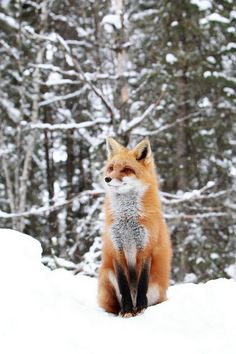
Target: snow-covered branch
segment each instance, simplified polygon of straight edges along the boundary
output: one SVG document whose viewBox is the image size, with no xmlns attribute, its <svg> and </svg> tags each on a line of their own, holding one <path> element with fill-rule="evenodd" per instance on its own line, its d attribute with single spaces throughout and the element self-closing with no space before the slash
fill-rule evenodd
<svg viewBox="0 0 236 354">
<path fill-rule="evenodd" d="M 75 76 L 81 79 L 81 76 L 77 71 L 73 70 L 64 70 L 57 66 L 52 64 L 39 64 L 31 63 L 30 62 L 29 67 L 36 68 L 38 68 L 42 70 L 45 70 L 53 72 L 57 72 L 63 75 L 72 76 L 74 77 Z"/>
<path fill-rule="evenodd" d="M 86 76 L 80 64 L 73 54 L 71 50 L 69 53 L 74 64 L 76 68 L 82 75 L 84 82 L 88 84 L 92 90 L 96 95 L 96 96 L 100 98 L 102 102 L 108 111 L 110 115 L 112 123 L 115 119 L 115 114 L 111 104 L 104 95 L 101 90 L 98 89 Z M 66 51 L 66 49 L 68 47 L 64 47 Z"/>
<path fill-rule="evenodd" d="M 86 196 L 95 197 L 102 195 L 106 192 L 102 189 L 96 189 L 94 190 L 86 190 L 75 196 L 69 200 L 65 200 L 61 202 L 56 203 L 50 206 L 34 207 L 29 210 L 22 213 L 7 213 L 0 210 L 0 218 L 14 218 L 22 216 L 39 215 L 50 212 L 54 210 L 59 209 L 69 204 L 74 202 L 74 200 L 78 200 Z M 178 195 L 174 195 L 169 193 L 163 192 L 159 193 L 161 194 L 162 203 L 165 205 L 174 205 L 179 204 L 190 201 L 214 198 L 218 198 L 229 192 L 227 191 L 220 191 L 216 193 L 206 194 L 208 195 L 202 195 L 202 193 L 209 189 L 213 187 L 214 183 L 210 181 L 210 182 L 200 189 L 192 192 L 185 192 L 182 196 Z M 165 214 L 166 219 L 183 219 L 190 220 L 195 217 L 197 218 L 218 217 L 225 216 L 228 214 L 225 212 L 215 212 L 214 211 L 206 213 L 189 214 L 183 213 L 178 213 L 174 212 L 170 214 Z M 91 213 L 94 208 L 94 206 L 91 210 Z M 225 204 L 226 208 L 229 206 Z"/>
<path fill-rule="evenodd" d="M 162 91 L 160 95 L 157 99 L 155 103 L 151 104 L 144 112 L 140 117 L 135 118 L 124 127 L 121 127 L 119 128 L 120 132 L 125 133 L 127 134 L 140 125 L 144 120 L 160 103 L 163 97 L 164 97 L 165 91 Z"/>
<path fill-rule="evenodd" d="M 20 27 L 18 21 L 17 23 L 16 19 L 1 12 L 0 13 L 0 22 L 3 22 L 13 29 L 15 30 L 19 30 Z"/>
<path fill-rule="evenodd" d="M 180 221 L 181 220 L 190 220 L 190 221 L 194 219 L 202 219 L 216 217 L 224 217 L 228 215 L 228 213 L 224 212 L 208 212 L 210 213 L 205 213 L 187 214 L 183 213 L 175 214 L 170 214 L 164 213 L 164 217 L 168 220 L 172 220 L 175 219 Z"/>
<path fill-rule="evenodd" d="M 192 119 L 198 116 L 199 116 L 199 112 L 195 112 L 197 113 L 193 113 L 186 115 L 186 116 L 179 119 L 176 119 L 173 123 L 165 124 L 160 127 L 157 129 L 150 131 L 146 130 L 146 129 L 138 131 L 138 134 L 142 136 L 151 136 L 160 134 L 164 132 L 165 131 L 177 126 L 178 124 L 190 119 Z M 133 130 L 132 134 L 136 134 L 136 131 L 134 130 Z"/>
<path fill-rule="evenodd" d="M 89 86 L 96 95 L 96 96 L 100 98 L 102 102 L 108 111 L 110 115 L 112 121 L 114 121 L 115 117 L 115 112 L 114 114 L 113 108 L 111 104 L 104 95 L 101 90 L 96 87 L 86 75 L 81 66 L 78 60 L 73 53 L 71 49 L 67 43 L 62 36 L 58 34 L 58 33 L 53 36 L 48 36 L 36 33 L 31 27 L 27 27 L 26 29 L 25 27 L 26 33 L 27 33 L 35 38 L 43 40 L 50 41 L 55 43 L 59 43 L 62 48 L 64 51 L 69 57 L 77 71 L 77 72 L 81 74 L 82 78 L 83 81 L 89 85 Z"/>
<path fill-rule="evenodd" d="M 24 131 L 37 129 L 40 130 L 67 130 L 74 129 L 78 130 L 94 126 L 98 124 L 106 124 L 110 123 L 110 119 L 100 118 L 99 118 L 92 121 L 88 121 L 80 123 L 70 123 L 62 124 L 64 123 L 58 124 L 40 123 L 30 124 L 26 125 L 22 124 L 23 128 Z"/>
<path fill-rule="evenodd" d="M 224 206 L 230 209 L 235 212 L 236 212 L 236 203 L 233 203 L 229 201 L 226 201 L 224 204 Z"/>
<path fill-rule="evenodd" d="M 61 96 L 55 96 L 46 100 L 39 102 L 39 107 L 45 106 L 59 101 L 67 100 L 72 98 L 81 96 L 82 92 L 87 88 L 85 87 L 83 87 L 83 88 L 74 92 Z"/>
<path fill-rule="evenodd" d="M 0 98 L 0 106 L 7 114 L 9 118 L 12 122 L 16 124 L 19 123 L 20 119 L 20 112 L 10 100 L 6 98 Z"/>
<path fill-rule="evenodd" d="M 170 205 L 178 204 L 183 203 L 190 201 L 208 199 L 218 198 L 223 196 L 230 192 L 228 191 L 230 190 L 221 191 L 214 193 L 204 194 L 207 190 L 213 187 L 214 187 L 215 183 L 214 181 L 209 181 L 205 186 L 198 190 L 194 190 L 190 192 L 189 192 L 174 194 L 163 192 L 160 193 L 163 204 Z"/>
<path fill-rule="evenodd" d="M 12 56 L 15 60 L 19 60 L 19 55 L 16 49 L 17 48 L 12 47 L 2 39 L 1 38 L 0 43 L 2 46 L 3 47 L 4 47 L 10 56 Z"/>
<path fill-rule="evenodd" d="M 7 219 L 11 218 L 15 218 L 28 216 L 35 215 L 41 215 L 45 213 L 51 212 L 51 211 L 59 209 L 67 205 L 72 203 L 76 200 L 85 196 L 90 196 L 95 198 L 102 194 L 103 195 L 104 194 L 104 190 L 89 190 L 82 192 L 69 200 L 65 200 L 61 202 L 55 203 L 54 205 L 50 206 L 47 205 L 42 207 L 33 207 L 29 210 L 21 213 L 10 213 L 4 212 L 0 210 L 0 218 L 7 218 Z"/>
</svg>

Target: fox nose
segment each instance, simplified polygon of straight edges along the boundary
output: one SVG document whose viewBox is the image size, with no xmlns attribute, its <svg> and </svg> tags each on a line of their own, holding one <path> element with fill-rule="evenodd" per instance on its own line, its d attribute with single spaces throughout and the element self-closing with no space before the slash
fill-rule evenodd
<svg viewBox="0 0 236 354">
<path fill-rule="evenodd" d="M 105 182 L 108 183 L 113 179 L 110 177 L 105 177 Z"/>
</svg>

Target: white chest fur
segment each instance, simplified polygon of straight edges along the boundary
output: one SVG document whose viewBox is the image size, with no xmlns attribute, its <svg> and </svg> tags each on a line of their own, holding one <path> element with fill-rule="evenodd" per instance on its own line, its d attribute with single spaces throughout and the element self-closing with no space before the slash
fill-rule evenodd
<svg viewBox="0 0 236 354">
<path fill-rule="evenodd" d="M 129 265 L 135 265 L 136 258 L 136 254 L 138 250 L 142 250 L 145 246 L 147 242 L 148 237 L 147 232 L 143 225 L 139 221 L 140 213 L 141 215 L 142 206 L 140 193 L 136 190 L 132 190 L 128 192 L 120 194 L 110 194 L 110 198 L 111 206 L 114 217 L 114 221 L 111 227 L 111 235 L 112 241 L 116 249 L 121 252 L 124 252 Z"/>
</svg>

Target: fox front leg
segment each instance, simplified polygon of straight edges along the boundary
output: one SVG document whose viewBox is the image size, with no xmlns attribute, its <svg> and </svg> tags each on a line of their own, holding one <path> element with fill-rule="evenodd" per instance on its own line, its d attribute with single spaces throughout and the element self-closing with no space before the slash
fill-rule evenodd
<svg viewBox="0 0 236 354">
<path fill-rule="evenodd" d="M 121 310 L 119 314 L 122 317 L 132 317 L 134 314 L 134 310 L 130 289 L 129 284 L 126 276 L 121 266 L 117 263 L 116 266 L 116 273 L 118 285 L 121 296 Z"/>
<path fill-rule="evenodd" d="M 149 280 L 150 268 L 150 262 L 148 261 L 146 261 L 143 265 L 140 275 L 138 283 L 137 295 L 136 308 L 136 314 L 142 313 L 147 307 L 148 305 L 147 293 Z"/>
</svg>

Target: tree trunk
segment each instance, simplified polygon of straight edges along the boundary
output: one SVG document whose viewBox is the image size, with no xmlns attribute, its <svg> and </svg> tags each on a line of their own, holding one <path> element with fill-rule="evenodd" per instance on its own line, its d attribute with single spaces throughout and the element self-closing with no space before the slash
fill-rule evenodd
<svg viewBox="0 0 236 354">
<path fill-rule="evenodd" d="M 177 178 L 177 188 L 181 190 L 185 190 L 188 184 L 187 177 L 187 138 L 186 125 L 186 121 L 181 122 L 177 123 L 176 130 L 177 135 L 176 146 Z M 188 111 L 187 107 L 185 103 L 183 103 L 178 107 L 177 118 L 178 120 L 187 116 L 188 112 Z M 185 101 L 181 101 L 179 102 L 183 102 Z"/>
<path fill-rule="evenodd" d="M 93 8 L 93 12 L 94 16 L 93 15 L 94 23 L 94 30 L 95 28 L 94 35 L 96 40 L 95 44 L 96 50 L 96 55 L 95 59 L 97 67 L 97 70 L 100 70 L 102 66 L 101 60 L 100 57 L 100 32 L 101 20 L 99 14 L 99 4 L 96 0 L 93 5 L 92 3 Z"/>
<path fill-rule="evenodd" d="M 51 206 L 55 203 L 54 196 L 55 198 L 54 183 L 55 180 L 54 175 L 54 165 L 53 158 L 51 152 L 52 147 L 53 143 L 52 137 L 52 133 L 45 130 L 44 133 L 44 138 L 45 136 L 44 143 L 45 152 L 46 168 L 46 172 L 47 186 L 49 198 L 49 206 Z M 47 227 L 48 229 L 49 240 L 53 237 L 58 236 L 58 232 L 57 211 L 55 210 L 51 210 L 53 211 L 49 211 Z"/>
<path fill-rule="evenodd" d="M 117 61 L 116 73 L 118 78 L 117 79 L 117 83 L 115 92 L 114 97 L 114 101 L 115 105 L 119 112 L 120 121 L 129 121 L 129 110 L 127 105 L 129 96 L 128 86 L 128 82 L 126 76 L 127 65 L 128 59 L 127 53 L 125 48 L 125 44 L 127 41 L 127 37 L 125 29 L 124 20 L 124 5 L 123 0 L 118 0 L 114 1 L 116 14 L 120 19 L 120 27 L 117 31 L 116 45 Z M 122 136 L 120 140 L 123 139 L 122 143 L 126 144 L 128 143 L 127 138 Z"/>
<path fill-rule="evenodd" d="M 17 212 L 21 214 L 25 211 L 27 192 L 27 185 L 29 177 L 29 172 L 31 167 L 32 157 L 35 145 L 36 131 L 32 130 L 28 139 L 28 143 L 25 152 L 25 156 L 23 164 L 23 167 L 20 179 L 19 191 L 19 195 L 20 199 L 17 208 Z M 40 80 L 41 76 L 40 69 L 36 67 L 33 74 L 33 90 L 34 94 L 33 99 L 31 119 L 31 123 L 36 123 L 38 119 L 39 113 L 40 89 Z M 42 10 L 40 20 L 42 26 L 40 32 L 41 36 L 45 31 L 47 26 L 48 10 L 48 0 L 42 1 Z M 43 46 L 39 48 L 36 57 L 36 64 L 40 64 L 43 62 L 43 58 L 45 47 Z M 19 216 L 17 228 L 19 231 L 23 231 L 25 223 L 24 216 Z"/>
<path fill-rule="evenodd" d="M 72 130 L 68 130 L 67 133 L 66 139 L 67 157 L 66 168 L 67 190 L 67 194 L 66 198 L 68 201 L 72 199 L 74 192 L 73 186 L 74 164 L 74 131 Z M 67 242 L 69 245 L 73 245 L 74 241 L 73 228 L 74 224 L 73 215 L 73 203 L 69 203 L 67 204 L 66 213 L 67 211 L 66 220 L 66 234 Z"/>
</svg>

